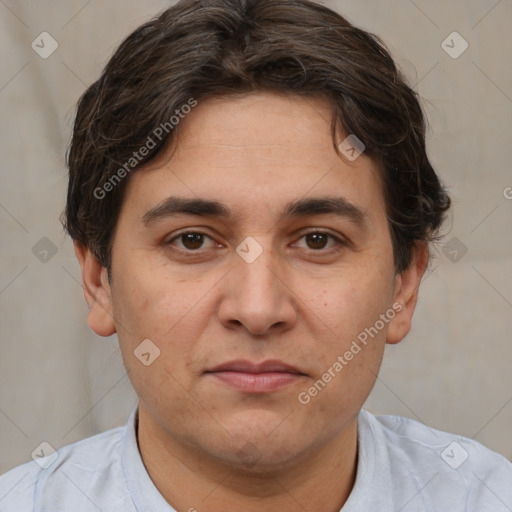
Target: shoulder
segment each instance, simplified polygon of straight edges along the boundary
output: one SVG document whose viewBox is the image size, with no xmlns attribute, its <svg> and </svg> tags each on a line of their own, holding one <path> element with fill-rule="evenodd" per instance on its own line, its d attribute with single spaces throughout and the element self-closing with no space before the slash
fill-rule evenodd
<svg viewBox="0 0 512 512">
<path fill-rule="evenodd" d="M 419 482 L 418 487 L 425 486 L 424 495 L 432 495 L 434 500 L 440 496 L 451 496 L 451 499 L 459 499 L 476 510 L 512 510 L 512 462 L 501 455 L 487 448 L 475 440 L 434 429 L 417 421 L 399 416 L 389 415 L 374 415 L 363 409 L 361 418 L 371 429 L 377 441 L 385 445 L 391 469 L 402 478 L 408 477 Z"/>
<path fill-rule="evenodd" d="M 92 510 L 116 510 L 119 505 L 118 500 L 127 494 L 123 488 L 124 482 L 120 457 L 122 440 L 127 427 L 118 427 L 60 448 L 55 452 L 35 459 L 20 465 L 0 476 L 0 512 L 46 512 L 72 509 L 76 512 Z"/>
</svg>

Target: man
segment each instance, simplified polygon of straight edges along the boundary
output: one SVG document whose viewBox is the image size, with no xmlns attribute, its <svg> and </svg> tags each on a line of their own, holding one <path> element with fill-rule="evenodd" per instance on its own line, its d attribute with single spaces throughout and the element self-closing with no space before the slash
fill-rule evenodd
<svg viewBox="0 0 512 512">
<path fill-rule="evenodd" d="M 411 420 L 394 416 L 377 417 L 361 409 L 376 380 L 386 343 L 398 343 L 409 333 L 420 282 L 429 261 L 429 243 L 435 240 L 450 202 L 426 155 L 424 119 L 418 100 L 377 38 L 354 27 L 329 9 L 305 0 L 183 0 L 129 36 L 79 103 L 69 157 L 69 188 L 64 223 L 73 240 L 81 268 L 90 327 L 101 336 L 117 334 L 125 367 L 140 401 L 125 426 L 59 449 L 56 458 L 21 465 L 0 478 L 0 511 L 229 511 L 479 511 L 512 511 L 512 463 L 474 441 L 437 431 Z"/>
</svg>

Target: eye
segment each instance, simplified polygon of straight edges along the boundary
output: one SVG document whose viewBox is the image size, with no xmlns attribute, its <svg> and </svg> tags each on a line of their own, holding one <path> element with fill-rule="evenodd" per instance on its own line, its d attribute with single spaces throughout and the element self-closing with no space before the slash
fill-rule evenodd
<svg viewBox="0 0 512 512">
<path fill-rule="evenodd" d="M 344 246 L 348 245 L 344 241 L 337 237 L 329 233 L 320 231 L 312 231 L 301 236 L 299 240 L 304 239 L 307 245 L 306 249 L 311 249 L 314 251 L 322 251 L 328 245 L 329 239 L 333 240 L 333 245 L 322 252 L 330 252 L 330 250 L 337 250 Z"/>
<path fill-rule="evenodd" d="M 172 245 L 185 252 L 198 252 L 219 246 L 208 234 L 198 231 L 188 231 L 177 234 L 166 243 Z M 309 249 L 315 252 L 330 252 L 338 250 L 347 245 L 347 242 L 329 233 L 317 230 L 303 234 L 298 240 L 305 240 L 306 246 L 301 246 L 297 243 L 292 245 L 305 249 Z M 206 240 L 210 241 L 209 246 L 204 246 Z M 332 245 L 329 248 L 329 239 Z"/>
<path fill-rule="evenodd" d="M 177 235 L 167 242 L 170 245 L 174 245 L 175 241 L 181 241 L 181 246 L 178 245 L 178 248 L 184 250 L 192 252 L 196 251 L 200 249 L 204 249 L 203 245 L 205 238 L 206 238 L 214 242 L 213 239 L 204 233 L 200 232 L 192 231 L 194 232 L 183 232 Z M 212 244 L 210 248 L 214 246 L 216 244 Z"/>
</svg>

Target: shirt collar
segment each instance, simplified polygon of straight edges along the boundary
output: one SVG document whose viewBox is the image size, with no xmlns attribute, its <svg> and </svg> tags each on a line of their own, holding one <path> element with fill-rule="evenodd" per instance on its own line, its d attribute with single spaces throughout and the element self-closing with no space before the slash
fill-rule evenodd
<svg viewBox="0 0 512 512">
<path fill-rule="evenodd" d="M 122 443 L 122 465 L 125 479 L 129 494 L 135 507 L 138 512 L 177 512 L 167 502 L 160 493 L 149 476 L 139 451 L 137 439 L 138 421 L 138 404 L 130 414 L 124 433 Z M 371 414 L 363 409 L 358 416 L 358 466 L 356 472 L 356 479 L 353 490 L 343 508 L 343 512 L 348 512 L 364 510 L 366 505 L 381 507 L 376 509 L 387 511 L 387 507 L 377 498 L 384 489 L 381 480 L 375 473 L 376 463 L 384 463 L 378 460 L 377 454 L 380 448 L 375 445 L 375 433 Z"/>
<path fill-rule="evenodd" d="M 135 508 L 139 512 L 177 512 L 167 502 L 160 493 L 151 479 L 144 465 L 138 446 L 137 437 L 136 433 L 138 428 L 138 404 L 132 411 L 127 422 L 122 441 L 122 451 L 121 458 L 123 471 L 128 491 Z"/>
</svg>

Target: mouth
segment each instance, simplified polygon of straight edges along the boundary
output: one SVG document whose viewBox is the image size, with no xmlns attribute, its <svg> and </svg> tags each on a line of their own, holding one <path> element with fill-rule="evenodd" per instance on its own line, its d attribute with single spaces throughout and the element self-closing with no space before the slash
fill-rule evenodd
<svg viewBox="0 0 512 512">
<path fill-rule="evenodd" d="M 300 381 L 307 375 L 296 368 L 281 361 L 277 360 L 269 360 L 258 363 L 242 360 L 235 360 L 217 366 L 205 373 L 225 384 L 247 393 L 268 393 Z"/>
</svg>

